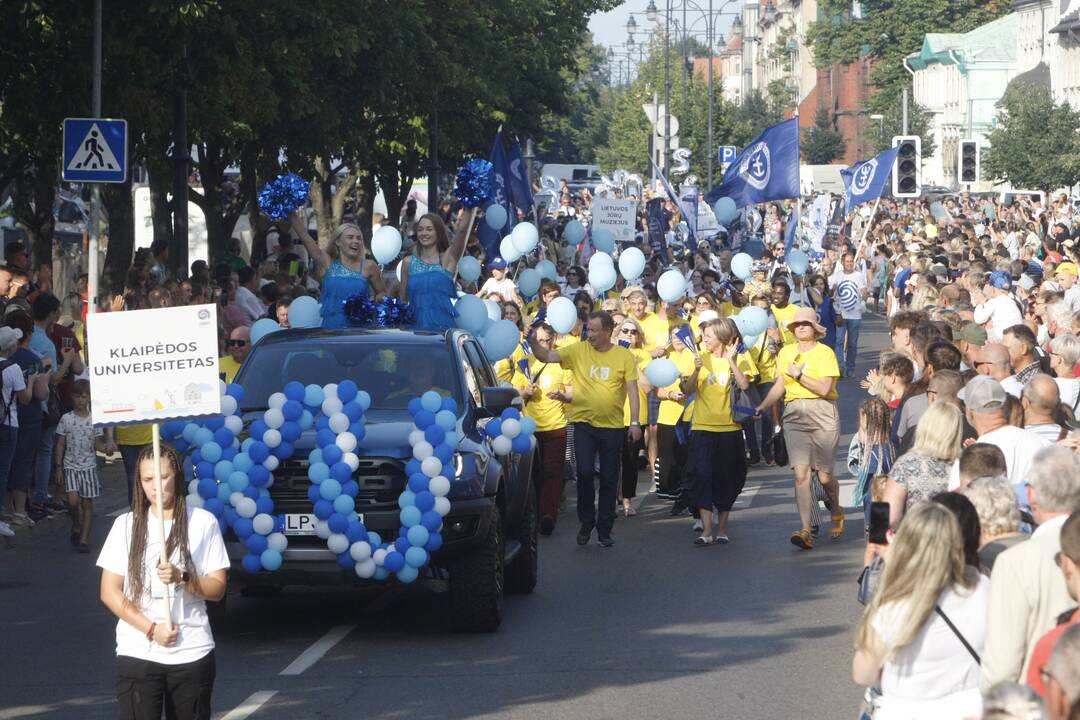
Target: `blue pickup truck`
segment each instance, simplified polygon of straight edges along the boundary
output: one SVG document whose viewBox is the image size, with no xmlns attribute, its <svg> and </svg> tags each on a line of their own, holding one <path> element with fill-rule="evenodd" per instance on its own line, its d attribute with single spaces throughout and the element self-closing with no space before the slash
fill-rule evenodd
<svg viewBox="0 0 1080 720">
<path fill-rule="evenodd" d="M 262 416 L 270 396 L 291 381 L 319 385 L 351 379 L 372 397 L 366 416 L 366 433 L 359 446 L 360 465 L 353 477 L 361 487 L 354 506 L 366 527 L 385 537 L 396 537 L 399 526 L 398 498 L 406 485 L 405 464 L 412 456 L 409 436 L 413 426 L 407 403 L 430 389 L 457 401 L 461 441 L 453 457 L 449 514 L 443 519 L 443 547 L 435 552 L 420 578 L 445 586 L 455 628 L 466 631 L 493 632 L 501 622 L 504 592 L 531 593 L 537 581 L 537 493 L 539 460 L 534 450 L 498 457 L 482 428 L 487 419 L 522 403 L 514 389 L 500 386 L 477 338 L 466 332 L 427 333 L 398 330 L 349 330 L 297 329 L 268 334 L 254 347 L 234 380 L 246 389 L 241 407 L 246 422 Z M 315 444 L 312 430 L 296 442 L 296 455 L 278 467 L 270 493 L 289 542 L 281 569 L 274 572 L 246 573 L 239 563 L 247 549 L 229 530 L 225 538 L 232 562 L 229 585 L 250 595 L 289 585 L 359 585 L 371 582 L 359 579 L 353 570 L 342 568 L 316 532 L 316 522 L 308 496 L 307 453 Z M 221 605 L 211 612 L 220 623 L 225 615 Z"/>
</svg>

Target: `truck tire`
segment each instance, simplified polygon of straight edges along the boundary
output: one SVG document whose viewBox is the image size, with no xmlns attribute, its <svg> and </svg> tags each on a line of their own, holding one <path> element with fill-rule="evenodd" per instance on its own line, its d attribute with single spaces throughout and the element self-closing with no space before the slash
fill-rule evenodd
<svg viewBox="0 0 1080 720">
<path fill-rule="evenodd" d="M 498 506 L 493 505 L 486 534 L 481 545 L 456 560 L 450 567 L 449 592 L 454 626 L 459 632 L 494 632 L 502 621 L 504 590 L 503 526 Z"/>
<path fill-rule="evenodd" d="M 512 594 L 530 594 L 536 586 L 538 577 L 538 514 L 536 493 L 533 488 L 529 487 L 520 527 L 515 535 L 521 545 L 521 549 L 506 571 L 506 591 Z"/>
<path fill-rule="evenodd" d="M 211 632 L 215 635 L 221 635 L 225 634 L 227 627 L 226 614 L 228 594 L 225 594 L 220 601 L 214 601 L 206 600 L 205 603 L 208 619 L 211 627 Z"/>
</svg>

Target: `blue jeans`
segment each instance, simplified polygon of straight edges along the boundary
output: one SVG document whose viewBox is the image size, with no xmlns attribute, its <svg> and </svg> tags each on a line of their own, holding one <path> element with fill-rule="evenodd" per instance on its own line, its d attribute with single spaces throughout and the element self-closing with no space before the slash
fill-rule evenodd
<svg viewBox="0 0 1080 720">
<path fill-rule="evenodd" d="M 617 489 L 620 476 L 620 464 L 622 447 L 626 430 L 622 428 L 600 428 L 584 423 L 574 423 L 574 433 L 577 467 L 577 506 L 579 522 L 590 529 L 595 527 L 600 538 L 609 537 L 614 524 Z M 599 488 L 599 503 L 594 502 L 594 494 L 597 484 Z M 595 468 L 599 456 L 599 479 Z"/>
<path fill-rule="evenodd" d="M 33 423 L 21 424 L 18 430 L 18 437 L 11 467 L 10 484 L 13 488 L 26 491 L 36 486 L 36 458 L 42 430 L 40 421 Z"/>
<path fill-rule="evenodd" d="M 18 429 L 7 425 L 0 425 L 0 509 L 2 509 L 13 464 L 13 460 L 16 448 L 18 436 Z"/>
<path fill-rule="evenodd" d="M 38 503 L 45 503 L 48 498 L 48 487 L 53 474 L 53 452 L 55 444 L 55 436 L 56 424 L 41 428 L 41 437 L 37 450 L 33 502 Z"/>
<path fill-rule="evenodd" d="M 856 359 L 861 319 L 844 319 L 841 325 L 837 327 L 836 340 L 836 352 L 840 368 L 849 376 L 853 375 L 855 371 Z M 845 337 L 847 342 L 845 352 Z"/>
</svg>

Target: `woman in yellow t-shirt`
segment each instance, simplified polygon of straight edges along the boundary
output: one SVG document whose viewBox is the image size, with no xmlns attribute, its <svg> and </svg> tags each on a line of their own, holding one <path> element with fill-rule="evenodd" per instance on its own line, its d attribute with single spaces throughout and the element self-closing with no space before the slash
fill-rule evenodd
<svg viewBox="0 0 1080 720">
<path fill-rule="evenodd" d="M 839 438 L 839 418 L 835 402 L 837 396 L 836 383 L 840 374 L 835 353 L 817 340 L 825 335 L 827 330 L 818 323 L 813 308 L 799 308 L 787 326 L 796 341 L 781 348 L 776 358 L 778 376 L 768 394 L 758 406 L 759 412 L 770 407 L 782 398 L 785 404 L 782 421 L 788 453 L 795 477 L 795 498 L 802 525 L 791 537 L 791 542 L 802 549 L 813 548 L 814 530 L 811 526 L 811 510 L 814 499 L 811 487 L 811 469 L 815 467 L 833 508 L 830 538 L 837 540 L 844 532 L 844 512 L 839 501 L 839 487 L 833 472 L 833 464 Z"/>
<path fill-rule="evenodd" d="M 772 443 L 774 428 L 780 421 L 780 404 L 774 406 L 762 418 L 745 423 L 750 465 L 755 465 L 764 458 L 766 465 L 775 466 Z M 776 378 L 776 354 L 780 345 L 768 332 L 763 332 L 748 351 L 758 369 L 758 377 L 753 385 L 758 399 L 766 397 Z M 770 300 L 768 286 L 758 290 L 751 300 L 752 305 L 763 309 L 768 313 L 770 309 Z M 775 324 L 775 319 L 770 317 L 771 323 Z"/>
<path fill-rule="evenodd" d="M 729 512 L 745 484 L 746 464 L 742 427 L 732 419 L 731 404 L 733 385 L 747 391 L 756 372 L 746 355 L 738 356 L 739 332 L 731 319 L 718 319 L 702 324 L 704 351 L 694 358 L 694 370 L 683 380 L 682 391 L 696 393 L 690 436 L 687 465 L 689 482 L 687 494 L 691 507 L 698 510 L 703 533 L 693 542 L 698 547 L 729 542 L 727 527 Z M 718 511 L 718 523 L 713 529 L 713 508 Z"/>
<path fill-rule="evenodd" d="M 619 325 L 613 337 L 616 343 L 627 346 L 639 368 L 637 384 L 639 396 L 639 416 L 636 420 L 642 426 L 646 426 L 648 407 L 647 397 L 652 389 L 645 376 L 644 370 L 653 357 L 644 346 L 644 332 L 642 327 L 634 317 L 628 315 Z M 629 517 L 635 514 L 631 501 L 635 497 L 638 477 L 638 457 L 644 446 L 644 440 L 632 441 L 628 436 L 623 446 L 621 470 L 620 496 L 622 501 L 624 516 Z M 624 426 L 629 430 L 632 421 L 630 409 L 629 396 L 624 403 Z"/>
<path fill-rule="evenodd" d="M 670 328 L 671 350 L 668 357 L 678 368 L 680 379 L 668 386 L 655 389 L 660 402 L 657 420 L 658 483 L 657 497 L 667 500 L 677 500 L 682 489 L 686 460 L 686 444 L 678 439 L 676 428 L 684 414 L 687 395 L 681 390 L 681 378 L 693 373 L 695 355 L 679 338 L 677 334 L 686 324 L 677 324 Z M 686 505 L 682 504 L 674 514 L 685 512 Z"/>
<path fill-rule="evenodd" d="M 508 301 L 502 303 L 503 318 L 515 323 L 519 330 L 519 343 L 510 357 L 499 360 L 493 365 L 497 380 L 501 382 L 514 382 L 515 375 L 521 373 L 518 369 L 518 362 L 526 357 L 521 342 L 524 337 L 521 312 L 516 303 Z"/>
</svg>

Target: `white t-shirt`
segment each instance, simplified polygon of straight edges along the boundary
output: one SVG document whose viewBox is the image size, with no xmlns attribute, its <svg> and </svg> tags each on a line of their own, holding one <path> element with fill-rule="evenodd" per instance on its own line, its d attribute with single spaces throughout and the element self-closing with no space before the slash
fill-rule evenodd
<svg viewBox="0 0 1080 720">
<path fill-rule="evenodd" d="M 1019 400 L 1022 396 L 1023 386 L 1014 374 L 1001 379 L 1000 383 L 1005 391 Z"/>
<path fill-rule="evenodd" d="M 103 435 L 103 428 L 93 426 L 90 414 L 81 417 L 73 411 L 63 414 L 56 427 L 56 434 L 65 437 L 65 450 L 63 460 L 63 468 L 70 470 L 84 470 L 96 467 L 95 439 Z"/>
<path fill-rule="evenodd" d="M 989 299 L 984 304 L 977 306 L 974 310 L 974 322 L 981 325 L 985 324 L 990 321 L 986 328 L 990 341 L 1001 342 L 1003 331 L 1012 326 L 1022 324 L 1023 318 L 1018 305 L 1010 295 L 1000 295 Z"/>
<path fill-rule="evenodd" d="M 1055 443 L 1061 436 L 1062 426 L 1052 422 L 1026 425 L 1024 429 L 1041 437 L 1050 443 Z"/>
<path fill-rule="evenodd" d="M 1008 478 L 1016 491 L 1021 507 L 1027 507 L 1027 501 L 1022 487 L 1027 476 L 1034 456 L 1037 452 L 1051 443 L 1037 434 L 1028 430 L 1010 425 L 1006 425 L 1002 427 L 978 437 L 977 442 L 993 444 L 1001 449 L 1005 458 Z M 950 475 L 949 489 L 953 490 L 959 487 L 959 459 L 953 465 Z"/>
<path fill-rule="evenodd" d="M 1080 399 L 1080 381 L 1076 378 L 1055 378 L 1055 382 L 1058 386 L 1060 399 L 1060 402 L 1076 410 L 1078 405 L 1078 399 Z"/>
<path fill-rule="evenodd" d="M 116 630 L 116 654 L 171 665 L 194 662 L 213 650 L 214 645 L 204 600 L 188 594 L 180 584 L 169 588 L 172 595 L 171 614 L 174 626 L 179 626 L 177 642 L 173 647 L 164 647 L 148 640 L 139 630 L 122 620 L 118 620 Z M 201 576 L 230 567 L 230 563 L 218 523 L 213 514 L 200 508 L 188 507 L 188 542 L 196 573 Z M 149 519 L 143 567 L 145 582 L 144 594 L 137 603 L 141 612 L 152 621 L 160 623 L 164 621 L 163 597 L 166 587 L 157 579 L 156 564 L 162 551 L 155 526 L 156 520 L 151 513 Z M 125 593 L 127 589 L 128 548 L 132 529 L 133 513 L 127 512 L 115 520 L 97 561 L 98 566 L 112 573 L 125 577 Z M 171 557 L 172 564 L 180 566 L 179 549 Z M 172 528 L 172 521 L 165 521 L 166 538 Z"/>
<path fill-rule="evenodd" d="M 979 693 L 980 667 L 954 632 L 936 612 L 932 611 L 918 636 L 883 666 L 881 687 L 884 698 L 883 706 L 893 705 L 887 717 L 936 717 L 940 718 L 965 717 L 951 713 L 954 705 L 966 702 L 969 695 L 978 703 Z M 978 584 L 970 590 L 950 587 L 942 592 L 937 603 L 975 651 L 981 655 L 985 644 L 990 581 L 986 576 L 979 574 Z M 905 622 L 908 610 L 905 600 L 882 606 L 872 621 L 872 626 L 888 647 Z M 899 705 L 908 705 L 915 713 L 899 711 Z M 980 714 L 976 704 L 974 718 Z"/>
<path fill-rule="evenodd" d="M 0 375 L 0 382 L 2 382 L 2 393 L 0 393 L 0 424 L 15 428 L 18 428 L 18 399 L 15 394 L 24 390 L 26 385 L 22 370 L 17 363 L 12 362 Z"/>
<path fill-rule="evenodd" d="M 1076 313 L 1080 308 L 1080 284 L 1075 284 L 1064 292 L 1064 301 L 1069 305 L 1071 312 Z"/>
<path fill-rule="evenodd" d="M 497 293 L 506 301 L 512 301 L 516 292 L 516 283 L 508 276 L 504 276 L 502 280 L 497 280 L 493 277 L 488 278 L 484 283 L 479 292 L 480 295 L 485 295 L 492 292 Z"/>
<path fill-rule="evenodd" d="M 832 283 L 834 290 L 835 307 L 839 310 L 843 319 L 849 320 L 862 319 L 863 294 L 867 289 L 865 271 L 856 270 L 850 273 L 834 273 Z"/>
</svg>

